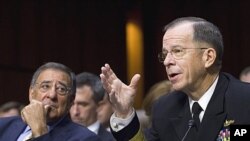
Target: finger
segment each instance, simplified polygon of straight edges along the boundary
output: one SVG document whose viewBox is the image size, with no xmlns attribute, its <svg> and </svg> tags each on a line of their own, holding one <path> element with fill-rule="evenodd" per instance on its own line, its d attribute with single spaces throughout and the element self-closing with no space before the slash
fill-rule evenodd
<svg viewBox="0 0 250 141">
<path fill-rule="evenodd" d="M 132 78 L 130 83 L 130 87 L 134 88 L 135 90 L 137 87 L 140 79 L 140 75 L 139 74 L 135 74 Z"/>
<path fill-rule="evenodd" d="M 108 69 L 110 68 L 110 66 L 107 62 L 104 66 L 105 67 Z"/>
<path fill-rule="evenodd" d="M 109 64 L 105 64 L 101 69 L 103 74 L 104 74 L 107 79 L 112 78 L 116 78 L 116 76 L 111 68 Z"/>
<path fill-rule="evenodd" d="M 112 104 L 114 104 L 116 100 L 115 93 L 114 89 L 113 91 L 112 89 L 111 92 L 109 94 L 109 99 Z"/>
<path fill-rule="evenodd" d="M 106 66 L 106 72 L 107 70 L 106 74 L 107 72 L 109 82 L 111 82 L 115 79 L 117 79 L 117 76 L 116 75 L 108 64 L 104 65 Z"/>
<path fill-rule="evenodd" d="M 101 81 L 104 85 L 105 84 L 107 83 L 105 75 L 102 73 L 100 75 Z"/>
<path fill-rule="evenodd" d="M 49 105 L 45 105 L 44 107 L 45 111 L 45 115 L 47 115 L 47 113 L 51 110 L 51 106 Z"/>
<path fill-rule="evenodd" d="M 101 67 L 101 71 L 103 75 L 104 74 L 106 76 L 109 74 L 107 73 L 109 69 L 109 67 L 106 67 L 106 63 L 105 66 Z"/>
<path fill-rule="evenodd" d="M 111 76 L 113 73 L 113 72 L 109 64 L 105 64 L 106 72 L 107 70 L 107 75 Z"/>
<path fill-rule="evenodd" d="M 24 107 L 23 110 L 21 112 L 21 117 L 24 123 L 25 122 L 26 124 L 26 120 L 24 114 Z"/>
<path fill-rule="evenodd" d="M 103 67 L 101 69 L 102 73 L 100 75 L 101 78 L 104 83 L 106 82 L 107 84 L 110 83 L 110 79 L 109 81 L 110 77 L 110 76 L 108 72 L 107 68 Z M 112 81 L 111 80 L 111 82 L 112 82 Z"/>
<path fill-rule="evenodd" d="M 109 94 L 111 90 L 110 88 L 110 85 L 106 80 L 105 76 L 102 74 L 100 74 L 101 81 L 103 85 L 103 87 Z"/>
<path fill-rule="evenodd" d="M 41 104 L 43 103 L 39 101 L 34 99 L 31 99 L 30 104 L 34 104 L 39 103 L 37 104 Z"/>
</svg>

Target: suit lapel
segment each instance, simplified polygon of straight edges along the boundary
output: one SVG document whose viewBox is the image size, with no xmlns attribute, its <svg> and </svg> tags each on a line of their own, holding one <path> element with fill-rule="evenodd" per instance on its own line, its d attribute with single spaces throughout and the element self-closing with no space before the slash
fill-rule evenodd
<svg viewBox="0 0 250 141">
<path fill-rule="evenodd" d="M 202 121 L 201 126 L 199 133 L 198 140 L 208 141 L 215 140 L 217 138 L 221 128 L 222 128 L 227 115 L 225 109 L 225 103 L 224 105 L 225 99 L 225 95 L 228 85 L 228 80 L 222 75 L 220 75 L 219 80 L 216 87 L 213 95 L 208 105 L 206 110 Z"/>
<path fill-rule="evenodd" d="M 186 96 L 183 103 L 184 103 L 182 107 L 180 107 L 181 109 L 179 114 L 178 117 L 176 117 L 170 118 L 171 123 L 172 121 L 172 125 L 173 125 L 176 132 L 180 140 L 182 139 L 185 134 L 185 133 L 188 129 L 188 123 L 191 118 L 192 120 L 191 115 L 189 105 L 188 99 L 187 96 Z"/>
</svg>

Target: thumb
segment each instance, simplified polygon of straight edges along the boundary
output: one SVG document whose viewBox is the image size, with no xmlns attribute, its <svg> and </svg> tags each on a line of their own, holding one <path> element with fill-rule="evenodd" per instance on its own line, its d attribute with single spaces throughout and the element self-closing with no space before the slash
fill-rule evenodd
<svg viewBox="0 0 250 141">
<path fill-rule="evenodd" d="M 50 105 L 46 105 L 44 106 L 45 112 L 46 116 L 48 112 L 51 108 Z"/>
<path fill-rule="evenodd" d="M 26 124 L 26 120 L 23 112 L 24 112 L 22 109 L 21 113 L 21 117 L 24 123 L 25 122 Z"/>
<path fill-rule="evenodd" d="M 135 74 L 132 78 L 130 83 L 130 87 L 134 88 L 135 90 L 137 87 L 141 76 L 139 75 L 141 74 Z"/>
</svg>

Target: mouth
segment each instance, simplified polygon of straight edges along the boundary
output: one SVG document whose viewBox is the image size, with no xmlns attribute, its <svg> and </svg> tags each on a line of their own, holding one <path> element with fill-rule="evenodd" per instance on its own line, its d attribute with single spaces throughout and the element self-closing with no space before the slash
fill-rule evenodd
<svg viewBox="0 0 250 141">
<path fill-rule="evenodd" d="M 171 82 L 173 82 L 177 81 L 177 80 L 179 73 L 172 73 L 168 74 L 168 77 Z"/>
<path fill-rule="evenodd" d="M 81 118 L 75 117 L 71 117 L 72 121 L 79 123 L 82 123 L 83 121 L 83 119 Z"/>
<path fill-rule="evenodd" d="M 47 107 L 49 110 L 57 109 L 59 107 L 54 103 L 49 102 L 45 102 L 43 103 L 45 108 Z"/>
</svg>

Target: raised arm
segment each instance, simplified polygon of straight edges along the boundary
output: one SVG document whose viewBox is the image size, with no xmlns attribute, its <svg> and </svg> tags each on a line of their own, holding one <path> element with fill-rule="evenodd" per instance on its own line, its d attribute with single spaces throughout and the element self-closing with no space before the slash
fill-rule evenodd
<svg viewBox="0 0 250 141">
<path fill-rule="evenodd" d="M 132 114 L 134 101 L 134 97 L 135 97 L 140 76 L 139 74 L 135 74 L 131 80 L 130 84 L 128 85 L 124 84 L 116 75 L 108 64 L 106 64 L 102 67 L 101 68 L 101 72 L 100 76 L 104 87 L 108 93 L 109 95 L 112 106 L 113 106 L 115 115 L 120 118 L 125 118 Z"/>
</svg>

